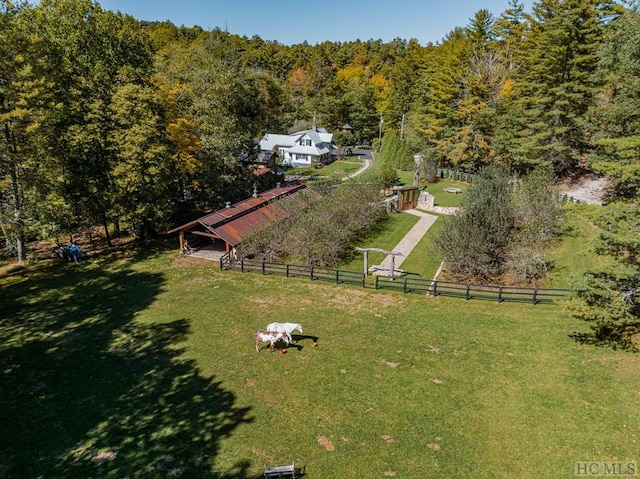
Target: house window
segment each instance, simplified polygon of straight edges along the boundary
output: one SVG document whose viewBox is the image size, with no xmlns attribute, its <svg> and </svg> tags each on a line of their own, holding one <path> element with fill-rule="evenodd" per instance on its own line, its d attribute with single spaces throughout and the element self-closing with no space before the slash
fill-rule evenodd
<svg viewBox="0 0 640 479">
<path fill-rule="evenodd" d="M 309 139 L 307 139 L 306 142 L 306 146 L 312 146 L 312 141 Z"/>
</svg>

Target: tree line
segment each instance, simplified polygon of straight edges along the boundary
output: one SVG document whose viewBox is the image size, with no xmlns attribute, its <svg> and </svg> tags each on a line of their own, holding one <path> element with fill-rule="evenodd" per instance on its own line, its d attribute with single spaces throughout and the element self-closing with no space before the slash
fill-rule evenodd
<svg viewBox="0 0 640 479">
<path fill-rule="evenodd" d="M 0 224 L 5 253 L 24 261 L 28 239 L 46 238 L 100 224 L 108 237 L 124 228 L 141 239 L 163 230 L 182 212 L 210 210 L 250 196 L 256 180 L 247 166 L 256 154 L 255 140 L 267 132 L 291 132 L 317 124 L 333 130 L 348 122 L 354 133 L 339 140 L 345 145 L 365 144 L 377 147 L 380 138 L 395 164 L 386 165 L 383 176 L 393 183 L 395 168 L 407 168 L 416 153 L 434 165 L 477 173 L 485 165 L 498 164 L 521 176 L 541 165 L 562 176 L 586 167 L 607 176 L 613 183 L 613 196 L 594 221 L 604 226 L 601 250 L 616 256 L 625 267 L 605 276 L 592 276 L 599 290 L 583 285 L 587 307 L 608 308 L 609 316 L 624 325 L 638 310 L 637 216 L 640 169 L 639 87 L 640 25 L 637 3 L 594 0 L 538 0 L 528 13 L 519 0 L 510 0 L 508 8 L 496 18 L 484 8 L 436 44 L 421 45 L 415 40 L 331 42 L 285 46 L 274 40 L 240 36 L 223 30 L 176 26 L 169 22 L 147 22 L 106 10 L 93 0 L 43 0 L 36 5 L 0 1 Z"/>
</svg>

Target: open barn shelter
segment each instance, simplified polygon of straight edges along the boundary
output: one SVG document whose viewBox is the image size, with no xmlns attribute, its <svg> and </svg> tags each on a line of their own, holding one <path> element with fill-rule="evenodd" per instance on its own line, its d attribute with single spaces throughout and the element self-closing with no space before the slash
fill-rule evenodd
<svg viewBox="0 0 640 479">
<path fill-rule="evenodd" d="M 186 243 L 192 251 L 208 249 L 217 250 L 220 254 L 233 252 L 238 245 L 250 234 L 268 226 L 273 223 L 287 218 L 292 209 L 301 209 L 320 198 L 320 194 L 301 183 L 283 184 L 261 193 L 256 193 L 251 197 L 235 204 L 227 203 L 225 208 L 212 212 L 199 218 L 170 230 L 169 234 L 178 233 L 180 250 L 184 252 Z"/>
</svg>

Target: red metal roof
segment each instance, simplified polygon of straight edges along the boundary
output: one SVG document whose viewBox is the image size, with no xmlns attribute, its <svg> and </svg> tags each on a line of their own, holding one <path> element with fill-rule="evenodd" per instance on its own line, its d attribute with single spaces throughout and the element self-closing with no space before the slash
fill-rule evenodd
<svg viewBox="0 0 640 479">
<path fill-rule="evenodd" d="M 219 237 L 232 246 L 238 245 L 246 236 L 288 216 L 286 211 L 280 203 L 285 202 L 298 195 L 301 191 L 307 189 L 305 184 L 294 184 L 277 187 L 242 201 L 206 215 L 196 220 L 169 231 L 170 233 L 193 228 L 200 224 L 208 231 Z"/>
</svg>

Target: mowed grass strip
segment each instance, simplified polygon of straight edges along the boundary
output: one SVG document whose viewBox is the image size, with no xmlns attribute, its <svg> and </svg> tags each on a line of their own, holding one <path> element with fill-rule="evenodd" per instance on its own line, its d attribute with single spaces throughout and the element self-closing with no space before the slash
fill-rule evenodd
<svg viewBox="0 0 640 479">
<path fill-rule="evenodd" d="M 215 264 L 160 251 L 143 257 L 125 255 L 82 265 L 69 265 L 1 280 L 0 359 L 5 380 L 0 401 L 3 410 L 1 446 L 4 470 L 12 477 L 238 477 L 259 477 L 262 465 L 290 462 L 306 466 L 307 477 L 570 477 L 576 461 L 638 460 L 640 359 L 635 355 L 578 345 L 567 336 L 578 326 L 556 306 L 537 306 L 405 295 L 296 279 L 219 271 Z M 301 322 L 306 333 L 283 354 L 255 351 L 251 332 L 273 321 Z"/>
</svg>

